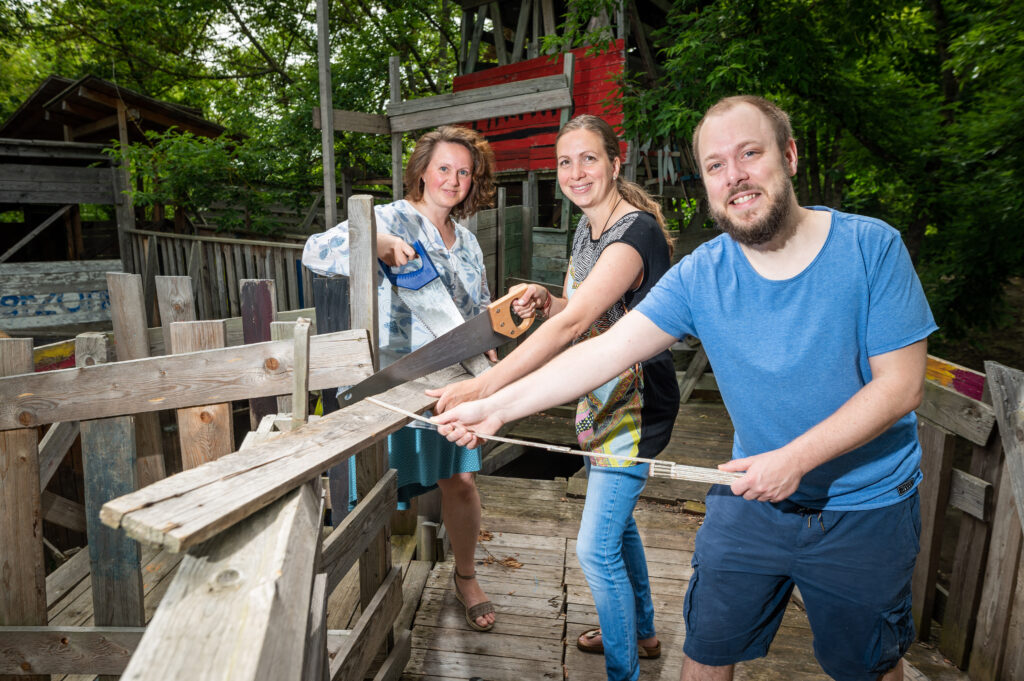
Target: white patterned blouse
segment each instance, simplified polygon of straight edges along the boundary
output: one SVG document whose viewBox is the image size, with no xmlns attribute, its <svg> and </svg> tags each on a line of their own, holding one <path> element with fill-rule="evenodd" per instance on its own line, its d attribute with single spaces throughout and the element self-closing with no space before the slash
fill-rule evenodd
<svg viewBox="0 0 1024 681">
<path fill-rule="evenodd" d="M 455 223 L 456 240 L 452 248 L 448 249 L 436 227 L 407 201 L 403 199 L 392 203 L 375 207 L 377 229 L 398 237 L 411 244 L 419 239 L 465 320 L 479 313 L 491 300 L 484 269 L 483 254 L 475 235 L 463 226 Z M 393 287 L 384 274 L 383 266 L 378 263 L 378 300 L 381 368 L 435 338 L 393 291 Z M 302 258 L 302 264 L 315 273 L 327 276 L 349 276 L 349 244 L 348 225 L 346 221 L 326 231 L 313 235 L 306 242 Z M 394 268 L 395 274 L 418 270 L 421 265 L 418 257 L 402 268 Z"/>
</svg>

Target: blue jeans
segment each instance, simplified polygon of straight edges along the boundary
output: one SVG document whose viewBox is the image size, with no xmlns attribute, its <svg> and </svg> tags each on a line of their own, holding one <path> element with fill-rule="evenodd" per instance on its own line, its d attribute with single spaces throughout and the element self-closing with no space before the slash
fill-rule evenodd
<svg viewBox="0 0 1024 681">
<path fill-rule="evenodd" d="M 622 468 L 590 466 L 588 458 L 588 488 L 577 543 L 577 555 L 592 594 L 601 627 L 608 681 L 637 681 L 639 675 L 638 640 L 655 636 L 653 606 L 644 551 L 632 513 L 646 483 L 648 464 Z"/>
</svg>

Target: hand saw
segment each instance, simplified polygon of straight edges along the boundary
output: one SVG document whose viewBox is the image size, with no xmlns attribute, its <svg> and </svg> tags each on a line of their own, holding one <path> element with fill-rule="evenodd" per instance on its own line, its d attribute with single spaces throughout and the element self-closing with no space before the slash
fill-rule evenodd
<svg viewBox="0 0 1024 681">
<path fill-rule="evenodd" d="M 524 293 L 526 287 L 525 283 L 514 287 L 503 297 L 489 304 L 486 310 L 409 354 L 402 357 L 381 371 L 344 391 L 339 390 L 337 397 L 339 406 L 343 408 L 402 383 L 416 379 L 497 347 L 511 339 L 519 338 L 531 325 L 534 317 L 522 319 L 517 323 L 511 309 L 512 302 Z"/>
<path fill-rule="evenodd" d="M 377 259 L 394 288 L 394 294 L 398 296 L 413 314 L 436 339 L 464 322 L 464 318 L 444 283 L 421 241 L 417 240 L 411 244 L 419 257 L 421 265 L 417 270 L 396 274 L 383 260 Z M 478 355 L 468 355 L 461 360 L 465 369 L 474 376 L 479 375 L 489 368 L 490 364 L 485 357 Z"/>
</svg>

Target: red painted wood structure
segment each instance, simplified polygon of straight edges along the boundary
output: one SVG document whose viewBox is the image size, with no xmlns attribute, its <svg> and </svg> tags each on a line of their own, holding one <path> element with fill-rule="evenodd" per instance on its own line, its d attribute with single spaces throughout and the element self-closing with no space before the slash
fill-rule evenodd
<svg viewBox="0 0 1024 681">
<path fill-rule="evenodd" d="M 495 151 L 498 171 L 554 170 L 555 162 L 553 146 L 560 123 L 560 108 L 530 113 L 498 117 L 470 122 L 470 126 L 484 134 Z M 571 52 L 575 57 L 572 86 L 573 116 L 587 113 L 600 116 L 618 128 L 623 120 L 619 87 L 625 66 L 624 40 L 614 41 L 611 49 L 601 54 L 590 54 L 592 47 L 577 48 Z M 453 91 L 457 93 L 478 88 L 561 74 L 565 57 L 563 53 L 551 56 L 547 55 L 456 77 L 453 82 Z M 626 144 L 622 142 L 622 154 L 626 152 Z"/>
</svg>

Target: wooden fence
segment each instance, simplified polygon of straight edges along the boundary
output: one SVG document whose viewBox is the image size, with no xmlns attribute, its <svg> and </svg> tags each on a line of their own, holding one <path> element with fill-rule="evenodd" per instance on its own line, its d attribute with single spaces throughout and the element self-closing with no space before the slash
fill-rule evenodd
<svg viewBox="0 0 1024 681">
<path fill-rule="evenodd" d="M 374 366 L 366 330 L 310 335 L 301 320 L 286 330 L 294 339 L 227 347 L 227 322 L 168 321 L 163 346 L 174 353 L 111 363 L 108 336 L 88 333 L 76 339 L 76 368 L 34 373 L 30 339 L 0 340 L 0 491 L 0 570 L 11 577 L 0 596 L 0 675 L 121 674 L 133 679 L 363 679 L 382 646 L 388 652 L 374 679 L 398 679 L 409 653 L 409 634 L 391 631 L 402 604 L 401 570 L 391 567 L 387 524 L 396 503 L 396 479 L 377 444 L 409 419 L 364 402 L 303 425 L 300 420 L 308 391 L 350 384 L 372 373 Z M 79 422 L 85 466 L 88 559 L 71 560 L 53 575 L 45 576 L 39 508 L 41 473 L 66 453 L 50 446 L 43 464 L 36 428 Z M 133 427 L 141 416 L 174 409 L 183 443 L 196 466 L 138 489 L 138 463 L 143 452 Z M 376 330 L 373 202 L 355 199 L 354 207 L 352 290 L 371 294 L 353 296 L 352 323 Z M 357 453 L 360 504 L 322 540 L 320 474 Z M 234 400 L 263 398 L 292 394 L 293 414 L 261 413 L 259 427 L 236 452 L 225 430 L 231 411 L 216 408 Z M 350 630 L 325 629 L 326 598 L 359 559 L 361 614 Z M 181 318 L 194 317 L 188 279 L 176 277 L 159 281 L 161 306 Z M 244 337 L 247 321 L 274 299 L 273 281 L 246 282 L 239 294 Z M 118 305 L 112 310 L 119 353 L 127 338 L 118 334 L 118 316 L 141 318 L 141 295 L 123 296 L 117 277 L 131 277 L 130 290 L 141 291 L 140 275 L 111 275 L 111 297 L 134 299 L 136 306 Z M 416 412 L 432 406 L 419 383 L 410 383 L 389 391 L 384 398 Z M 142 630 L 153 570 L 164 574 L 177 568 L 148 626 Z M 447 369 L 428 379 L 434 385 L 465 377 L 461 370 Z M 59 601 L 80 616 L 56 617 L 59 628 L 46 626 Z M 148 344 L 146 331 L 134 334 Z"/>
</svg>

